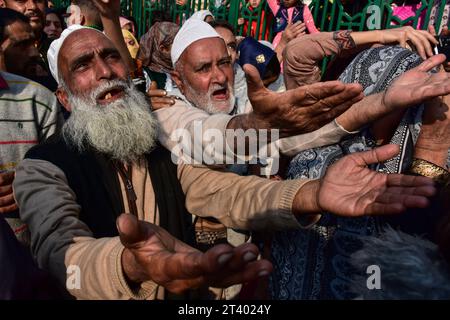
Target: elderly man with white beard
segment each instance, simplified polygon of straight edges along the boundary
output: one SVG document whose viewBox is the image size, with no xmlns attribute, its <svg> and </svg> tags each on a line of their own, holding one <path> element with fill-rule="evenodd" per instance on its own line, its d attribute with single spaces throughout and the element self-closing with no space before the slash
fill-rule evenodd
<svg viewBox="0 0 450 320">
<path fill-rule="evenodd" d="M 234 247 L 225 244 L 214 246 L 205 252 L 197 251 L 190 213 L 200 216 L 213 216 L 228 227 L 243 229 L 271 229 L 300 228 L 305 221 L 317 219 L 316 212 L 331 210 L 339 215 L 350 216 L 370 215 L 376 212 L 399 213 L 410 207 L 425 207 L 435 190 L 431 179 L 398 175 L 386 175 L 369 170 L 366 165 L 392 157 L 399 149 L 390 145 L 366 153 L 354 154 L 337 162 L 321 181 L 295 180 L 282 182 L 215 171 L 207 168 L 172 164 L 169 152 L 155 145 L 156 125 L 144 96 L 138 93 L 129 80 L 125 64 L 109 39 L 97 30 L 72 25 L 52 44 L 49 54 L 51 69 L 60 86 L 57 95 L 62 105 L 73 113 L 63 128 L 63 133 L 30 150 L 16 172 L 14 191 L 23 219 L 30 227 L 32 252 L 40 267 L 52 273 L 76 299 L 157 299 L 173 297 L 168 293 L 189 294 L 183 297 L 200 297 L 206 287 L 226 287 L 266 276 L 272 271 L 270 261 L 257 260 L 258 250 L 252 243 Z"/>
</svg>

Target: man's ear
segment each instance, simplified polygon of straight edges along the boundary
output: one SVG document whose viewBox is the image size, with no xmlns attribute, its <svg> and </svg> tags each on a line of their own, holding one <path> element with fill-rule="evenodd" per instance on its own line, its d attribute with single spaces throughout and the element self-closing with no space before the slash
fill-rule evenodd
<svg viewBox="0 0 450 320">
<path fill-rule="evenodd" d="M 0 0 L 0 8 L 6 8 L 6 2 L 4 0 Z"/>
<path fill-rule="evenodd" d="M 56 90 L 56 95 L 59 101 L 64 108 L 69 112 L 73 111 L 72 110 L 72 106 L 71 108 L 68 97 L 68 94 L 65 89 L 64 89 L 60 87 Z"/>
<path fill-rule="evenodd" d="M 172 80 L 173 80 L 180 91 L 184 96 L 184 85 L 181 79 L 180 74 L 178 71 L 174 70 L 171 73 Z"/>
</svg>

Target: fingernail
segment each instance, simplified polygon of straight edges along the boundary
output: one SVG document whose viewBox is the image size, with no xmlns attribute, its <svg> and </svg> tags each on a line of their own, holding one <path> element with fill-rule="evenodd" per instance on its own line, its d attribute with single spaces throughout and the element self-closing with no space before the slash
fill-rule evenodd
<svg viewBox="0 0 450 320">
<path fill-rule="evenodd" d="M 220 255 L 217 260 L 218 264 L 222 266 L 223 265 L 226 263 L 232 258 L 233 254 L 234 253 L 227 253 Z"/>
<path fill-rule="evenodd" d="M 249 262 L 255 260 L 257 256 L 252 252 L 250 251 L 244 254 L 243 259 L 245 262 Z"/>
<path fill-rule="evenodd" d="M 265 277 L 269 275 L 269 272 L 265 270 L 261 271 L 258 273 L 259 278 L 260 277 Z"/>
</svg>

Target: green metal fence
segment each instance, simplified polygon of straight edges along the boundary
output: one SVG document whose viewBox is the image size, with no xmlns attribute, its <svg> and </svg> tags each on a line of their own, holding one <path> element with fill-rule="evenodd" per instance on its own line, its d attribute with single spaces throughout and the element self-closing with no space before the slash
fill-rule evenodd
<svg viewBox="0 0 450 320">
<path fill-rule="evenodd" d="M 247 6 L 246 0 L 188 0 L 184 6 L 177 5 L 175 0 L 126 0 L 121 2 L 123 14 L 133 16 L 138 24 L 138 34 L 143 35 L 152 23 L 156 12 L 163 12 L 169 15 L 174 22 L 181 24 L 196 11 L 206 9 L 210 10 L 216 18 L 228 20 L 236 29 L 240 35 L 250 35 L 260 39 L 264 38 L 270 40 L 271 36 L 270 32 L 272 23 L 270 9 L 265 0 L 257 8 L 250 10 Z M 433 6 L 438 1 L 428 0 L 422 0 L 421 5 L 415 16 L 403 21 L 393 15 L 391 5 L 394 0 L 364 0 L 350 6 L 342 3 L 341 0 L 313 0 L 310 5 L 316 25 L 322 31 L 332 31 L 346 29 L 351 29 L 357 31 L 392 28 L 409 24 L 417 28 L 420 18 L 423 22 L 421 28 L 427 28 Z M 446 1 L 441 1 L 436 9 L 436 29 L 440 27 Z M 256 31 L 251 34 L 251 28 L 246 28 L 248 33 L 244 34 L 245 25 L 238 25 L 238 18 L 244 18 L 248 24 L 256 26 Z M 71 0 L 54 1 L 56 6 L 67 6 Z"/>
</svg>

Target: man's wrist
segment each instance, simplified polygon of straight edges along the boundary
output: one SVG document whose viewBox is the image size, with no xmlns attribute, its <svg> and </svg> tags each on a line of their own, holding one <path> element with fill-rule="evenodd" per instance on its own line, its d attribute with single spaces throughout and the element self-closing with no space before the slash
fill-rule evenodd
<svg viewBox="0 0 450 320">
<path fill-rule="evenodd" d="M 125 277 L 130 287 L 137 285 L 145 281 L 149 280 L 148 278 L 139 265 L 136 260 L 135 255 L 128 249 L 126 247 L 122 253 L 121 261 L 122 263 L 122 269 Z"/>
<path fill-rule="evenodd" d="M 293 202 L 292 211 L 294 215 L 299 216 L 310 214 L 316 214 L 321 212 L 322 210 L 319 204 L 318 198 L 320 187 L 320 180 L 313 180 L 310 181 L 300 188 L 295 197 Z"/>
</svg>

